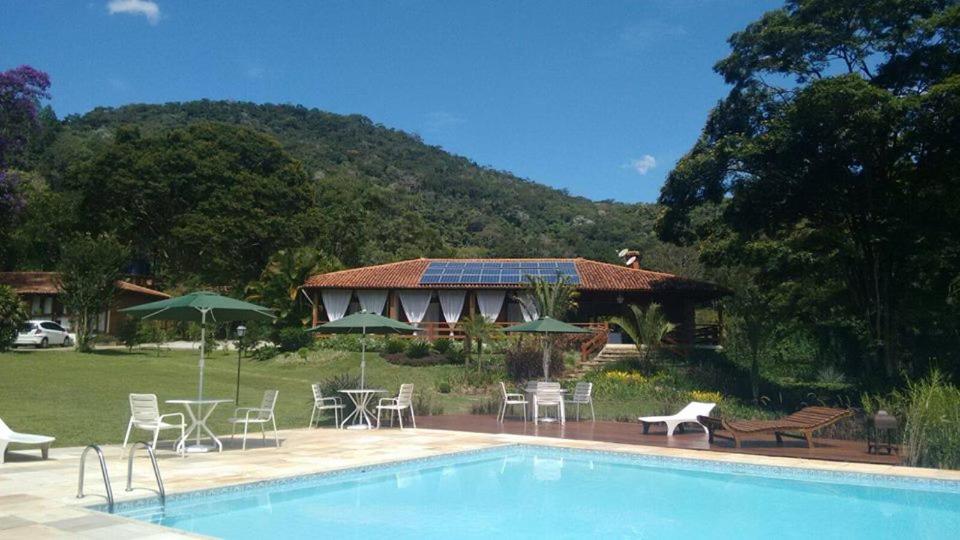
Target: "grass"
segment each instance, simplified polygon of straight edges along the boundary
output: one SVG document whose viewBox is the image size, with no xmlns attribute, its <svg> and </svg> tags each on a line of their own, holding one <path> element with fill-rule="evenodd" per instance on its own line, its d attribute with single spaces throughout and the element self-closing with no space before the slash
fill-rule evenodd
<svg viewBox="0 0 960 540">
<path fill-rule="evenodd" d="M 198 354 L 194 351 L 163 351 L 158 358 L 153 351 L 132 351 L 110 349 L 84 354 L 62 350 L 25 350 L 0 354 L 0 418 L 17 431 L 57 436 L 57 447 L 122 442 L 129 416 L 128 393 L 156 393 L 161 402 L 161 413 L 182 412 L 181 406 L 163 404 L 165 399 L 190 398 L 197 396 Z M 257 406 L 265 389 L 278 389 L 280 393 L 277 408 L 278 428 L 306 428 L 311 410 L 312 398 L 310 383 L 346 372 L 359 374 L 360 353 L 331 351 L 300 362 L 244 360 L 242 364 L 240 406 Z M 447 413 L 469 412 L 473 402 L 483 397 L 435 393 L 435 381 L 449 378 L 463 369 L 459 366 L 407 367 L 389 364 L 376 354 L 367 354 L 368 385 L 396 392 L 401 382 L 413 382 L 420 391 L 429 392 Z M 214 398 L 234 399 L 236 375 L 236 354 L 220 351 L 209 354 L 206 363 L 204 396 Z M 209 420 L 216 433 L 229 433 L 229 426 L 225 421 L 233 411 L 234 403 L 220 405 Z"/>
</svg>

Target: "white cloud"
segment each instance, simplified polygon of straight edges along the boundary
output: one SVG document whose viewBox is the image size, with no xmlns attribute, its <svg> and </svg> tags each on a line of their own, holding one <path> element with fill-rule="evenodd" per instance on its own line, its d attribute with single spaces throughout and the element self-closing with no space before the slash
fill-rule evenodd
<svg viewBox="0 0 960 540">
<path fill-rule="evenodd" d="M 647 174 L 651 169 L 655 168 L 657 164 L 655 158 L 649 154 L 645 154 L 639 158 L 631 160 L 630 163 L 625 166 L 634 170 L 641 175 Z"/>
<path fill-rule="evenodd" d="M 145 16 L 149 23 L 154 25 L 158 23 L 161 17 L 159 5 L 155 2 L 150 0 L 110 0 L 107 5 L 108 12 L 112 15 L 115 14 L 123 14 L 140 15 Z"/>
</svg>

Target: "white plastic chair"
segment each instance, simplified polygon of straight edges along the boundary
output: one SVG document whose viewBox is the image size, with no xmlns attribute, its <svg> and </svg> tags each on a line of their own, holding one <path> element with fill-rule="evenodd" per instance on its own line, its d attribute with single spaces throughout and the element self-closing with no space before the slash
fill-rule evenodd
<svg viewBox="0 0 960 540">
<path fill-rule="evenodd" d="M 35 446 L 39 446 L 41 451 L 41 455 L 43 459 L 48 459 L 49 448 L 51 444 L 55 439 L 54 437 L 32 434 L 28 434 L 15 432 L 10 428 L 0 418 L 0 464 L 4 464 L 6 450 L 10 443 Z"/>
<path fill-rule="evenodd" d="M 179 454 L 184 455 L 184 435 L 186 427 L 185 419 L 183 413 L 170 413 L 161 415 L 159 411 L 157 396 L 153 394 L 129 394 L 129 402 L 131 414 L 123 445 L 122 452 L 126 449 L 131 433 L 134 428 L 148 431 L 153 433 L 152 447 L 156 449 L 159 434 L 161 430 L 180 429 L 180 436 L 175 443 L 175 451 Z M 164 419 L 175 417 L 179 419 L 178 423 L 169 422 Z"/>
<path fill-rule="evenodd" d="M 576 406 L 576 418 L 579 422 L 580 416 L 580 405 L 589 405 L 591 414 L 591 420 L 595 422 L 595 416 L 592 395 L 592 383 L 588 382 L 577 382 L 574 391 L 572 398 L 568 401 Z"/>
<path fill-rule="evenodd" d="M 523 419 L 526 423 L 527 415 L 527 406 L 528 402 L 525 398 L 524 394 L 518 393 L 508 393 L 505 384 L 502 380 L 500 383 L 502 394 L 502 404 L 498 414 L 498 422 L 503 423 L 507 409 L 510 406 L 521 405 L 523 410 Z"/>
<path fill-rule="evenodd" d="M 534 421 L 536 425 L 539 421 L 539 411 L 541 407 L 556 407 L 559 420 L 561 424 L 565 424 L 565 409 L 563 395 L 559 382 L 541 382 L 536 387 L 533 399 Z"/>
<path fill-rule="evenodd" d="M 340 420 L 344 407 L 340 397 L 323 397 L 320 384 L 314 383 L 312 388 L 314 399 L 314 405 L 313 409 L 308 427 L 313 427 L 315 415 L 318 423 L 322 415 L 324 410 L 333 410 L 335 422 L 335 427 L 340 427 Z"/>
<path fill-rule="evenodd" d="M 710 411 L 717 406 L 715 403 L 696 402 L 691 402 L 677 413 L 669 416 L 654 416 L 640 417 L 638 421 L 642 422 L 644 435 L 648 432 L 650 424 L 657 423 L 665 423 L 667 427 L 667 435 L 672 436 L 676 427 L 684 423 L 694 423 L 701 426 L 708 435 L 710 430 L 698 421 L 698 416 L 709 416 Z"/>
<path fill-rule="evenodd" d="M 265 442 L 265 433 L 264 424 L 271 423 L 274 431 L 276 446 L 279 447 L 279 440 L 274 411 L 279 391 L 275 390 L 266 390 L 264 394 L 260 407 L 244 407 L 236 408 L 232 417 L 227 420 L 232 424 L 233 430 L 230 438 L 234 438 L 237 426 L 241 423 L 244 428 L 242 449 L 246 450 L 246 445 L 248 429 L 251 424 L 255 424 L 260 426 L 263 441 Z"/>
<path fill-rule="evenodd" d="M 413 397 L 414 385 L 410 383 L 401 384 L 397 398 L 381 398 L 378 403 L 377 407 L 377 427 L 379 430 L 380 424 L 380 416 L 382 411 L 387 410 L 391 411 L 391 425 L 392 427 L 395 414 L 399 419 L 400 429 L 403 429 L 403 412 L 408 410 L 414 428 L 416 428 L 415 418 L 413 406 Z"/>
</svg>

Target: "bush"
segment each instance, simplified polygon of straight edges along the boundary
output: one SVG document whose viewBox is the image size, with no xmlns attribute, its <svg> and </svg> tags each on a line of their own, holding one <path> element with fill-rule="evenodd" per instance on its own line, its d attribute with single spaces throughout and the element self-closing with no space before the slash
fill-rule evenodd
<svg viewBox="0 0 960 540">
<path fill-rule="evenodd" d="M 303 328 L 297 327 L 288 327 L 280 329 L 277 333 L 277 343 L 281 351 L 288 352 L 292 352 L 310 346 L 313 338 L 309 333 L 305 332 Z"/>
<path fill-rule="evenodd" d="M 434 394 L 431 392 L 416 391 L 414 394 L 413 403 L 415 414 L 419 416 L 425 416 L 442 415 L 444 411 L 443 407 L 435 398 Z"/>
<path fill-rule="evenodd" d="M 386 341 L 383 347 L 383 352 L 387 354 L 397 354 L 401 353 L 405 351 L 407 346 L 404 340 L 399 339 L 395 338 L 391 338 Z"/>
<path fill-rule="evenodd" d="M 153 320 L 141 321 L 138 327 L 138 336 L 137 338 L 140 343 L 154 343 L 157 356 L 159 356 L 162 346 L 169 340 L 169 333 L 165 322 Z"/>
<path fill-rule="evenodd" d="M 428 342 L 421 340 L 411 340 L 406 349 L 406 355 L 412 359 L 416 359 L 426 357 L 430 352 L 430 345 Z"/>
<path fill-rule="evenodd" d="M 254 360 L 259 361 L 267 361 L 272 359 L 280 354 L 280 350 L 275 346 L 265 346 L 257 349 L 252 352 L 251 356 Z"/>
<path fill-rule="evenodd" d="M 442 394 L 449 394 L 452 390 L 452 383 L 448 380 L 439 380 L 436 384 L 437 391 Z"/>
<path fill-rule="evenodd" d="M 513 382 L 521 382 L 532 379 L 541 378 L 543 374 L 543 350 L 534 346 L 527 345 L 517 348 L 511 348 L 507 350 L 504 358 L 507 375 Z M 554 378 L 559 378 L 563 373 L 565 367 L 562 354 L 557 352 L 551 356 L 550 374 Z"/>
<path fill-rule="evenodd" d="M 451 360 L 446 356 L 432 354 L 417 358 L 412 358 L 404 354 L 383 354 L 382 357 L 388 362 L 395 365 L 401 365 L 415 367 L 442 365 L 450 364 Z"/>
<path fill-rule="evenodd" d="M 450 351 L 452 342 L 450 339 L 445 338 L 441 338 L 434 341 L 432 345 L 433 346 L 433 350 L 440 354 L 446 354 Z"/>
<path fill-rule="evenodd" d="M 365 339 L 362 335 L 356 334 L 338 334 L 328 336 L 315 340 L 314 347 L 318 349 L 329 349 L 353 352 L 361 352 L 364 339 L 366 344 L 366 351 L 378 352 L 384 349 L 384 340 L 375 336 L 368 335 Z"/>
<path fill-rule="evenodd" d="M 908 464 L 914 466 L 954 469 L 960 468 L 960 388 L 949 383 L 941 373 L 935 370 L 926 378 L 919 381 L 909 381 L 905 390 L 896 392 L 885 398 L 866 398 L 865 402 L 874 401 L 870 409 L 881 407 L 898 416 L 900 420 L 903 450 Z"/>
<path fill-rule="evenodd" d="M 27 314 L 23 305 L 19 297 L 11 287 L 4 285 L 0 285 L 0 352 L 6 351 L 16 340 L 20 325 L 27 320 Z"/>
<path fill-rule="evenodd" d="M 360 378 L 359 374 L 344 373 L 325 379 L 319 382 L 321 391 L 324 397 L 336 397 L 334 396 L 344 397 L 344 394 L 339 393 L 340 390 L 360 388 Z M 343 411 L 343 417 L 352 413 L 355 408 L 354 404 L 348 399 L 343 399 L 344 408 Z"/>
<path fill-rule="evenodd" d="M 139 319 L 124 316 L 117 330 L 116 335 L 119 342 L 130 350 L 142 343 L 141 338 L 142 334 L 140 330 L 141 323 Z"/>
</svg>

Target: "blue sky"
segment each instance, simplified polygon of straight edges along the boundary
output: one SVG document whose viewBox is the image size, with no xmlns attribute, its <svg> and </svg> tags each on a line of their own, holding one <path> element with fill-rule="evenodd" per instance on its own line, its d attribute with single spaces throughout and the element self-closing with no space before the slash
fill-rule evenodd
<svg viewBox="0 0 960 540">
<path fill-rule="evenodd" d="M 334 112 L 363 114 L 384 125 L 419 134 L 426 141 L 485 165 L 592 198 L 629 201 L 655 201 L 666 174 L 697 138 L 709 109 L 728 91 L 711 66 L 727 53 L 726 37 L 781 3 L 764 0 L 653 0 L 626 2 L 506 1 L 254 1 L 206 2 L 163 0 L 109 0 L 54 2 L 0 0 L 0 70 L 28 63 L 51 74 L 53 106 L 59 115 L 85 112 L 96 106 L 114 106 L 134 102 L 156 103 L 206 98 L 301 104 Z"/>
</svg>

